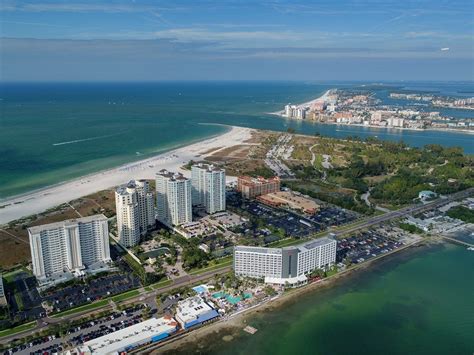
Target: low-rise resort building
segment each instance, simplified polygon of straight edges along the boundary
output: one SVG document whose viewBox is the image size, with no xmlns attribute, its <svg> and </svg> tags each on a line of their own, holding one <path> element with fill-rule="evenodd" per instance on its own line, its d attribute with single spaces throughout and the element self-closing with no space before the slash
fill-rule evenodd
<svg viewBox="0 0 474 355">
<path fill-rule="evenodd" d="M 277 176 L 267 179 L 260 177 L 255 178 L 250 176 L 239 176 L 237 182 L 237 190 L 241 193 L 243 197 L 248 199 L 252 199 L 258 196 L 279 191 L 280 191 L 280 178 Z"/>
<path fill-rule="evenodd" d="M 186 330 L 193 326 L 199 325 L 205 322 L 220 316 L 217 310 L 202 298 L 199 296 L 195 296 L 179 302 L 177 306 L 176 319 L 179 323 L 182 329 Z"/>
</svg>

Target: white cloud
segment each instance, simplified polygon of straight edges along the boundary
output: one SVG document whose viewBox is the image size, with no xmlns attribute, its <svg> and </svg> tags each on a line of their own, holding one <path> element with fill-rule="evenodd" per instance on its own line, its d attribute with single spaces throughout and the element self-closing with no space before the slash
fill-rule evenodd
<svg viewBox="0 0 474 355">
<path fill-rule="evenodd" d="M 14 1 L 2 1 L 0 9 L 2 11 L 45 12 L 78 12 L 82 13 L 95 12 L 118 13 L 146 12 L 168 10 L 182 10 L 183 8 L 178 6 L 174 7 L 165 7 L 161 6 L 140 4 L 135 2 L 129 4 L 123 3 L 115 3 L 107 1 L 103 2 L 91 2 L 93 1 L 78 3 L 44 3 L 40 2 L 26 3 L 22 3 Z"/>
<path fill-rule="evenodd" d="M 301 39 L 302 35 L 291 31 L 283 31 L 279 32 L 271 31 L 232 31 L 228 32 L 220 31 L 210 31 L 206 29 L 192 28 L 179 28 L 175 29 L 157 31 L 153 33 L 156 38 L 161 38 L 172 39 L 181 42 L 206 41 L 227 41 L 256 40 L 279 41 L 289 41 Z"/>
</svg>

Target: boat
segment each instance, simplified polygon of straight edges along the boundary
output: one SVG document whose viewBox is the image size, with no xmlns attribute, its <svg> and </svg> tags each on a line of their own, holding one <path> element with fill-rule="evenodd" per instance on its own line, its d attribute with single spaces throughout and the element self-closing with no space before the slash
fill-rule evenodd
<svg viewBox="0 0 474 355">
<path fill-rule="evenodd" d="M 472 251 L 474 251 L 474 247 L 468 247 L 467 250 Z"/>
</svg>

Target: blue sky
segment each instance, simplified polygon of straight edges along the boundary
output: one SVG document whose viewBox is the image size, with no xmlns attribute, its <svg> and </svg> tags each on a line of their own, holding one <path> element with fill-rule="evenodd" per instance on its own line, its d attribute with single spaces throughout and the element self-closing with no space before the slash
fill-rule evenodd
<svg viewBox="0 0 474 355">
<path fill-rule="evenodd" d="M 272 1 L 143 1 L 139 0 L 105 1 L 19 1 L 1 0 L 0 10 L 1 22 L 1 78 L 6 81 L 179 80 L 474 80 L 474 6 L 472 1 L 457 0 L 385 1 L 368 0 Z"/>
</svg>

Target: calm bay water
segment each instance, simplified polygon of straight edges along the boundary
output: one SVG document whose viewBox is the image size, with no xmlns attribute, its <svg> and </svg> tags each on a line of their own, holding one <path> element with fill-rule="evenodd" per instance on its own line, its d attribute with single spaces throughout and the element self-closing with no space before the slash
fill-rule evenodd
<svg viewBox="0 0 474 355">
<path fill-rule="evenodd" d="M 302 133 L 309 134 L 319 133 L 335 137 L 358 136 L 363 137 L 372 136 L 397 141 L 402 140 L 414 146 L 437 143 L 449 146 L 462 146 L 467 153 L 474 153 L 472 136 L 464 134 L 427 131 L 421 132 L 325 125 L 289 120 L 266 114 L 280 109 L 288 102 L 298 103 L 314 98 L 330 88 L 360 86 L 360 83 L 239 83 L 235 82 L 205 83 L 176 83 L 78 84 L 1 84 L 0 90 L 0 199 L 143 158 L 169 149 L 224 132 L 225 127 L 205 124 L 214 123 L 284 131 L 291 127 Z M 432 84 L 428 87 L 437 92 L 460 96 L 472 96 L 473 84 Z M 410 83 L 410 89 L 418 87 L 426 91 L 427 84 Z M 386 98 L 389 89 L 381 88 L 377 91 L 381 98 Z M 456 113 L 461 118 L 466 112 Z"/>
<path fill-rule="evenodd" d="M 220 339 L 227 334 L 221 331 L 219 336 L 212 336 L 181 349 L 178 353 L 223 354 L 333 354 L 375 354 L 472 354 L 474 350 L 474 284 L 473 279 L 474 253 L 458 246 L 444 245 L 407 251 L 391 256 L 364 270 L 360 270 L 338 281 L 333 287 L 315 291 L 284 304 L 281 308 L 248 317 L 247 323 L 257 328 L 258 332 L 252 336 L 240 330 L 229 343 Z"/>
</svg>

